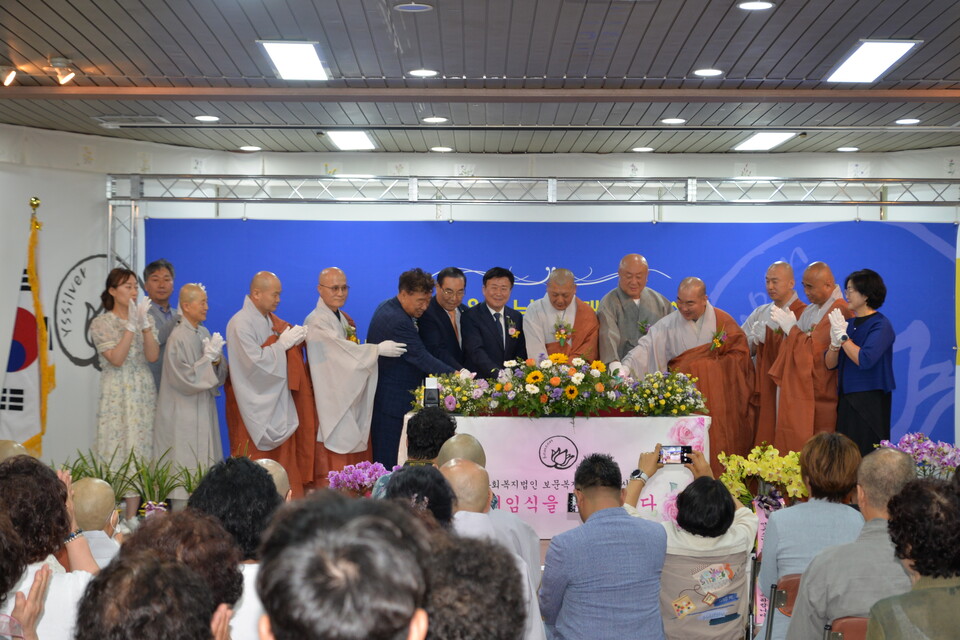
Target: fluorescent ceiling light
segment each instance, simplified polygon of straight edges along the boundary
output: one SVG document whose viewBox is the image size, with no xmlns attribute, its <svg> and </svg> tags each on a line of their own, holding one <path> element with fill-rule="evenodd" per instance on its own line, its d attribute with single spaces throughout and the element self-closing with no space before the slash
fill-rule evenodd
<svg viewBox="0 0 960 640">
<path fill-rule="evenodd" d="M 205 122 L 210 123 L 219 121 L 219 116 L 205 115 L 194 116 L 194 119 L 201 122 Z"/>
<path fill-rule="evenodd" d="M 344 151 L 355 150 L 370 150 L 375 149 L 375 145 L 365 132 L 361 131 L 328 131 L 326 134 L 337 148 Z"/>
<path fill-rule="evenodd" d="M 442 153 L 450 152 L 454 150 L 451 147 L 441 146 L 430 147 L 430 151 Z"/>
<path fill-rule="evenodd" d="M 839 152 L 855 152 L 859 151 L 859 147 L 840 147 L 836 149 Z"/>
<path fill-rule="evenodd" d="M 722 75 L 723 71 L 718 69 L 708 68 L 694 70 L 693 74 L 702 77 L 714 77 Z"/>
<path fill-rule="evenodd" d="M 333 178 L 338 179 L 371 179 L 376 176 L 373 174 L 339 174 L 339 173 L 332 176 Z"/>
<path fill-rule="evenodd" d="M 438 71 L 430 69 L 418 69 L 410 70 L 407 74 L 416 77 L 433 77 L 438 75 Z"/>
<path fill-rule="evenodd" d="M 443 123 L 448 121 L 448 118 L 439 116 L 429 116 L 422 119 L 423 123 Z"/>
<path fill-rule="evenodd" d="M 755 0 L 756 1 L 747 1 L 739 3 L 738 6 L 740 9 L 753 11 L 766 10 L 775 7 L 774 3 L 771 2 Z"/>
<path fill-rule="evenodd" d="M 687 120 L 680 118 L 668 118 L 661 120 L 661 123 L 671 125 L 675 125 L 684 124 Z"/>
<path fill-rule="evenodd" d="M 795 132 L 761 132 L 755 134 L 735 147 L 734 150 L 739 151 L 763 151 L 772 149 L 776 147 L 797 135 Z"/>
<path fill-rule="evenodd" d="M 902 118 L 904 119 L 899 119 L 895 121 L 896 124 L 901 125 L 912 125 L 919 124 L 921 120 L 914 118 Z"/>
<path fill-rule="evenodd" d="M 315 80 L 324 81 L 329 78 L 318 55 L 315 42 L 258 41 L 268 55 L 279 77 L 286 80 Z"/>
<path fill-rule="evenodd" d="M 262 147 L 251 145 L 247 145 L 239 147 L 239 150 L 247 152 L 253 152 L 260 151 Z"/>
<path fill-rule="evenodd" d="M 394 5 L 393 9 L 401 12 L 420 13 L 433 10 L 433 6 L 429 4 L 418 2 L 406 2 L 400 4 Z"/>
<path fill-rule="evenodd" d="M 651 147 L 636 147 L 631 149 L 631 151 L 641 153 L 651 152 L 655 149 Z"/>
<path fill-rule="evenodd" d="M 2 82 L 3 86 L 10 86 L 16 77 L 17 71 L 16 67 L 0 67 L 0 82 Z"/>
<path fill-rule="evenodd" d="M 878 41 L 862 40 L 833 73 L 827 78 L 827 82 L 872 82 L 881 76 L 913 48 L 922 41 L 902 41 L 892 40 Z"/>
</svg>

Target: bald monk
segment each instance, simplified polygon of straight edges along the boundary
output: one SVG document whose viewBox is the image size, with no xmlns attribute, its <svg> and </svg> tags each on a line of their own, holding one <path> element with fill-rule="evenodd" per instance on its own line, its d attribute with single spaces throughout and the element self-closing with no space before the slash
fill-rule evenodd
<svg viewBox="0 0 960 640">
<path fill-rule="evenodd" d="M 622 257 L 618 269 L 618 287 L 607 293 L 600 301 L 597 314 L 600 323 L 599 342 L 600 359 L 606 363 L 618 364 L 637 344 L 650 327 L 672 311 L 670 301 L 660 293 L 646 286 L 649 273 L 648 263 L 644 256 L 634 253 Z"/>
<path fill-rule="evenodd" d="M 777 322 L 786 337 L 778 355 L 769 371 L 772 378 L 779 388 L 779 401 L 776 432 L 773 444 L 782 453 L 789 451 L 800 451 L 806 441 L 817 432 L 834 432 L 836 425 L 837 399 L 836 371 L 827 369 L 823 356 L 831 343 L 829 313 L 838 308 L 846 319 L 853 316 L 828 265 L 818 261 L 810 264 L 804 272 L 802 279 L 803 290 L 810 303 L 795 321 L 793 315 L 776 310 L 771 312 L 772 319 Z"/>
<path fill-rule="evenodd" d="M 755 399 L 757 403 L 755 432 L 753 444 L 758 445 L 764 443 L 773 444 L 777 417 L 777 385 L 769 375 L 769 371 L 779 353 L 784 334 L 778 323 L 772 320 L 771 313 L 774 307 L 788 311 L 798 318 L 806 305 L 799 298 L 795 290 L 795 279 L 792 266 L 783 261 L 776 261 L 768 267 L 765 278 L 766 290 L 772 302 L 757 307 L 741 326 L 747 336 L 755 367 Z"/>
<path fill-rule="evenodd" d="M 486 467 L 486 458 L 484 449 L 476 437 L 471 434 L 462 433 L 464 434 L 456 434 L 444 442 L 436 459 L 436 466 L 442 466 L 452 460 L 457 458 L 469 460 L 482 467 Z"/>
<path fill-rule="evenodd" d="M 589 305 L 576 297 L 577 286 L 574 275 L 569 269 L 553 269 L 548 278 L 545 296 L 529 305 L 524 317 L 524 333 L 528 357 L 535 358 L 560 352 L 571 358 L 580 357 L 588 361 L 599 359 L 599 322 L 596 314 Z"/>
<path fill-rule="evenodd" d="M 116 509 L 116 498 L 112 486 L 101 479 L 86 477 L 72 483 L 74 509 L 74 513 L 78 527 L 84 530 L 91 552 L 97 564 L 101 569 L 106 567 L 119 551 L 119 544 L 114 537 L 120 514 Z"/>
<path fill-rule="evenodd" d="M 699 379 L 697 386 L 703 395 L 711 417 L 709 458 L 715 475 L 719 475 L 724 470 L 716 459 L 717 452 L 745 455 L 751 447 L 753 435 L 751 401 L 753 393 L 754 375 L 746 335 L 730 315 L 710 305 L 703 280 L 689 276 L 680 282 L 677 298 L 678 313 L 670 314 L 655 324 L 623 360 L 623 365 L 636 379 L 655 371 L 681 371 Z M 714 347 L 713 340 L 718 331 L 725 334 L 719 347 Z"/>
<path fill-rule="evenodd" d="M 399 357 L 406 351 L 405 345 L 389 340 L 376 344 L 359 344 L 355 322 L 342 309 L 348 297 L 347 277 L 340 268 L 332 267 L 322 270 L 317 281 L 319 297 L 316 307 L 305 319 L 304 325 L 307 329 L 307 352 L 312 380 L 325 391 L 314 396 L 319 421 L 314 464 L 317 486 L 327 486 L 327 473 L 332 470 L 338 471 L 349 465 L 372 460 L 370 432 L 374 398 L 378 379 L 378 356 Z"/>
<path fill-rule="evenodd" d="M 20 443 L 10 440 L 0 440 L 0 462 L 12 457 L 19 455 L 29 455 L 28 450 Z"/>
<path fill-rule="evenodd" d="M 316 410 L 309 373 L 302 344 L 307 334 L 305 327 L 291 325 L 273 314 L 280 302 L 281 283 L 275 274 L 263 270 L 254 276 L 242 308 L 228 322 L 226 342 L 231 357 L 230 378 L 225 386 L 226 398 L 226 417 L 233 455 L 248 456 L 253 459 L 268 457 L 277 461 L 287 470 L 294 497 L 302 497 L 305 485 L 312 486 L 316 437 Z"/>
<path fill-rule="evenodd" d="M 268 471 L 279 495 L 283 498 L 286 503 L 292 500 L 292 493 L 287 472 L 278 462 L 269 458 L 260 458 L 255 462 Z"/>
</svg>

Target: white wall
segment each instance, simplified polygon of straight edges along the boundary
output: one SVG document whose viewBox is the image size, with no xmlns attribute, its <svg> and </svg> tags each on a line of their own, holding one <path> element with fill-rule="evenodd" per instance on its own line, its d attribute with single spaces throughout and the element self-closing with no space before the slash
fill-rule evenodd
<svg viewBox="0 0 960 640">
<path fill-rule="evenodd" d="M 0 292 L 0 300 L 14 300 L 25 261 L 29 197 L 41 198 L 40 218 L 45 225 L 41 235 L 40 267 L 44 310 L 53 319 L 57 288 L 73 266 L 84 258 L 106 252 L 107 222 L 106 175 L 110 173 L 151 173 L 260 175 L 293 174 L 299 175 L 350 174 L 443 176 L 456 175 L 537 177 L 726 177 L 730 176 L 959 178 L 960 148 L 886 154 L 759 154 L 685 155 L 675 154 L 555 155 L 434 154 L 318 153 L 301 154 L 212 152 L 145 143 L 0 125 Z M 299 219 L 460 220 L 651 221 L 656 211 L 651 206 L 627 206 L 377 205 L 193 205 L 150 203 L 143 206 L 141 215 L 159 217 L 247 217 Z M 93 445 L 98 373 L 91 367 L 78 367 L 65 356 L 55 336 L 53 361 L 57 368 L 57 387 L 51 396 L 44 459 L 60 461 Z M 828 220 L 879 219 L 877 207 L 691 207 L 664 207 L 663 221 L 706 222 L 712 221 L 773 222 Z M 955 221 L 960 213 L 952 207 L 891 207 L 887 219 L 932 222 Z M 99 289 L 106 274 L 106 261 L 91 260 L 87 285 Z M 12 335 L 13 314 L 8 305 L 0 317 L 0 336 Z M 0 337 L 0 362 L 6 362 L 9 341 Z"/>
</svg>

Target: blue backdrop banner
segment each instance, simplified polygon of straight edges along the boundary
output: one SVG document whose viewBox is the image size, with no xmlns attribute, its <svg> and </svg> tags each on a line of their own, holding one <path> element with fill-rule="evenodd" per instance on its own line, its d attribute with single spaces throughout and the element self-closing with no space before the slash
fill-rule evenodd
<svg viewBox="0 0 960 640">
<path fill-rule="evenodd" d="M 545 280 L 551 268 L 568 267 L 578 276 L 578 297 L 594 305 L 617 284 L 617 264 L 622 254 L 643 252 L 652 268 L 648 285 L 673 300 L 679 280 L 693 275 L 705 280 L 711 302 L 742 322 L 754 307 L 767 302 L 763 275 L 768 264 L 782 259 L 794 266 L 799 296 L 806 302 L 800 283 L 803 267 L 815 260 L 827 261 L 841 285 L 847 273 L 871 267 L 882 275 L 889 291 L 883 310 L 897 330 L 894 363 L 897 386 L 893 399 L 893 438 L 909 431 L 923 431 L 933 438 L 954 441 L 954 283 L 957 230 L 952 224 L 855 222 L 790 224 L 585 223 L 272 221 L 148 219 L 146 223 L 146 262 L 163 257 L 175 264 L 177 286 L 196 281 L 206 285 L 210 303 L 207 326 L 224 334 L 227 321 L 241 306 L 252 275 L 260 269 L 276 272 L 284 287 L 277 315 L 298 325 L 317 303 L 317 273 L 328 265 L 345 269 L 351 289 L 345 309 L 356 319 L 362 340 L 376 304 L 396 294 L 398 274 L 415 266 L 434 273 L 447 266 L 458 266 L 468 274 L 466 303 L 473 305 L 481 298 L 481 274 L 492 265 L 511 268 L 517 279 L 512 305 L 522 310 L 545 293 Z"/>
</svg>

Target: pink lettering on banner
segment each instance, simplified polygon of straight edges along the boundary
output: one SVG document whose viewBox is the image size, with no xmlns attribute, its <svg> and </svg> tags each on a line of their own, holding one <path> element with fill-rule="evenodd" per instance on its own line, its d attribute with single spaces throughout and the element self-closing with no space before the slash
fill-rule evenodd
<svg viewBox="0 0 960 640">
<path fill-rule="evenodd" d="M 512 513 L 518 513 L 519 509 L 519 497 L 516 495 L 507 497 L 505 501 L 507 505 Z"/>
<path fill-rule="evenodd" d="M 558 502 L 555 495 L 551 494 L 543 501 L 543 505 L 547 508 L 548 513 L 552 514 L 556 512 Z"/>
<path fill-rule="evenodd" d="M 536 513 L 538 509 L 538 495 L 531 495 L 526 499 L 525 504 L 527 509 L 532 511 Z"/>
<path fill-rule="evenodd" d="M 654 511 L 656 509 L 656 505 L 655 496 L 649 493 L 647 496 L 641 498 L 638 504 L 638 508 L 647 508 L 651 511 Z"/>
</svg>

